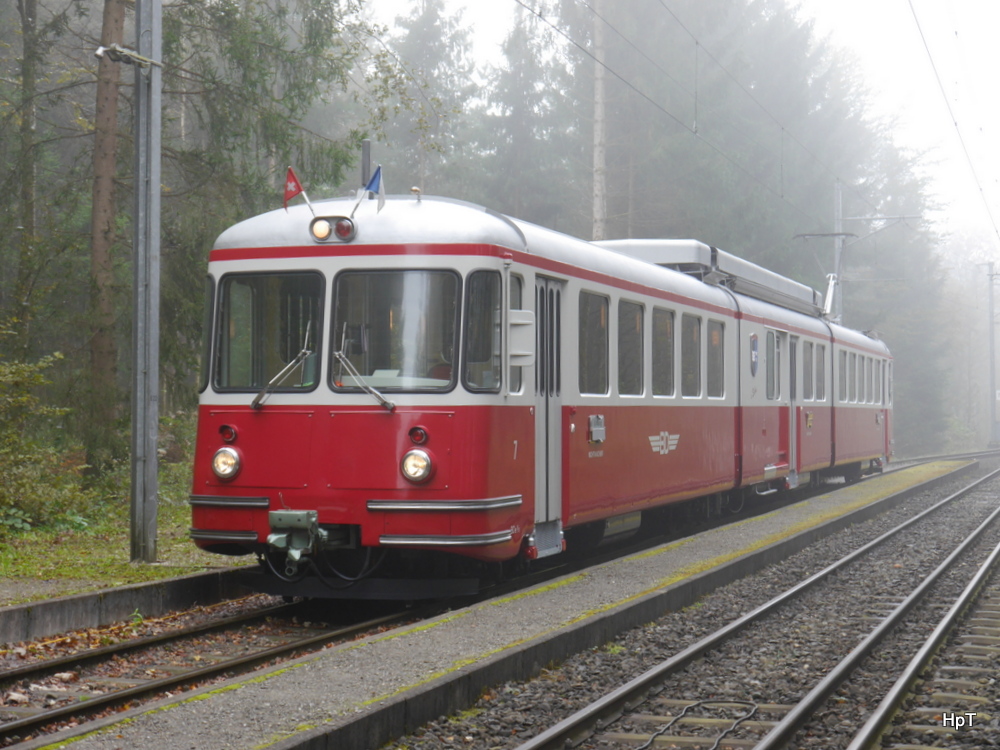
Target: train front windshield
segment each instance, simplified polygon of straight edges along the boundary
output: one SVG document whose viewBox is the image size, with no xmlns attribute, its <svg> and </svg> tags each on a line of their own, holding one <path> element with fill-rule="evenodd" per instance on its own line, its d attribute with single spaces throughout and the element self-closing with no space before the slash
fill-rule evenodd
<svg viewBox="0 0 1000 750">
<path fill-rule="evenodd" d="M 262 401 L 271 392 L 312 391 L 320 385 L 319 364 L 322 351 L 328 363 L 329 388 L 343 393 L 371 389 L 395 391 L 450 391 L 460 382 L 469 391 L 497 392 L 501 379 L 501 279 L 497 271 L 474 271 L 465 281 L 465 304 L 461 304 L 463 283 L 458 273 L 447 270 L 414 269 L 410 270 L 352 270 L 340 272 L 332 281 L 332 310 L 324 310 L 326 279 L 318 272 L 244 273 L 224 275 L 219 284 L 212 384 L 219 392 L 258 392 Z M 332 321 L 324 340 L 324 316 L 328 313 Z M 459 337 L 460 314 L 464 306 L 464 333 Z"/>
<path fill-rule="evenodd" d="M 226 275 L 220 283 L 220 303 L 213 385 L 218 391 L 255 391 L 267 385 L 278 391 L 313 390 L 318 384 L 318 354 L 322 329 L 321 315 L 324 283 L 322 275 L 314 272 L 301 273 L 265 274 L 254 273 Z"/>
<path fill-rule="evenodd" d="M 452 271 L 404 270 L 400 271 L 345 271 L 335 280 L 330 367 L 332 386 L 337 390 L 356 390 L 364 385 L 383 390 L 445 390 L 453 387 L 456 374 L 454 365 L 456 333 L 458 323 L 459 277 Z"/>
</svg>

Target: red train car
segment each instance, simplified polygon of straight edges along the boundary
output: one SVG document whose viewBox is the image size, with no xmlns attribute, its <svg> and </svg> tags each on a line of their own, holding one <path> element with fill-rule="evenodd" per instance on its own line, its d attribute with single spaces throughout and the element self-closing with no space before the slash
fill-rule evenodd
<svg viewBox="0 0 1000 750">
<path fill-rule="evenodd" d="M 589 542 L 655 521 L 657 508 L 696 497 L 735 500 L 840 474 L 850 479 L 881 466 L 891 455 L 891 355 L 883 342 L 825 321 L 816 291 L 698 242 L 649 240 L 590 243 L 519 221 L 468 203 L 418 196 L 391 197 L 380 211 L 372 201 L 335 200 L 271 212 L 239 223 L 221 235 L 209 256 L 208 328 L 192 495 L 194 542 L 219 554 L 257 554 L 261 561 L 260 588 L 290 595 L 410 599 L 475 589 L 505 565 L 561 553 L 569 539 Z"/>
</svg>

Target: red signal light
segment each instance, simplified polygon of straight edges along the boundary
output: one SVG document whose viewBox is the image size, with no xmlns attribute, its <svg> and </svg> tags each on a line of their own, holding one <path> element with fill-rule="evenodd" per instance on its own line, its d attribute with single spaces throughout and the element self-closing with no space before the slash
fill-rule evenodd
<svg viewBox="0 0 1000 750">
<path fill-rule="evenodd" d="M 336 220 L 334 227 L 334 233 L 341 241 L 348 241 L 352 239 L 357 231 L 353 221 L 348 218 L 341 218 Z"/>
</svg>

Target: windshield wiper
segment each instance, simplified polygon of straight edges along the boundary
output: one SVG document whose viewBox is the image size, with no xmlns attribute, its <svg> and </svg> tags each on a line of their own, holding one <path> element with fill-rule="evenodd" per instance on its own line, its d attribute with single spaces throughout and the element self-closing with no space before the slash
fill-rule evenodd
<svg viewBox="0 0 1000 750">
<path fill-rule="evenodd" d="M 359 387 L 374 398 L 391 413 L 395 408 L 394 402 L 385 398 L 377 389 L 364 382 L 363 378 L 341 349 L 332 354 L 348 372 L 352 377 L 357 385 Z"/>
<path fill-rule="evenodd" d="M 255 397 L 250 405 L 252 409 L 260 409 L 263 401 L 272 390 L 277 387 L 298 367 L 302 364 L 306 357 L 313 353 L 309 348 L 311 325 L 311 321 L 308 321 L 304 338 L 304 345 L 302 349 L 291 362 L 287 365 L 268 382 Z"/>
</svg>

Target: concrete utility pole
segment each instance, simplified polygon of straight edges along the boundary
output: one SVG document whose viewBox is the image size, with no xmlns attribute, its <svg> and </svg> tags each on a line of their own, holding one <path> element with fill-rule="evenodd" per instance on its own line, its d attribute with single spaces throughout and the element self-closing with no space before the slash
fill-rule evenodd
<svg viewBox="0 0 1000 750">
<path fill-rule="evenodd" d="M 162 48 L 162 0 L 136 0 L 136 27 L 138 54 L 124 53 L 122 61 L 134 63 L 137 96 L 136 122 L 134 241 L 133 374 L 131 462 L 131 558 L 133 562 L 155 562 L 157 557 L 159 370 L 160 245 L 161 137 Z"/>
<path fill-rule="evenodd" d="M 593 172 L 593 221 L 592 240 L 597 241 L 605 239 L 606 235 L 606 115 L 605 70 L 604 65 L 605 51 L 603 22 L 601 18 L 601 0 L 595 0 L 594 37 L 595 63 L 594 94 Z"/>
</svg>

